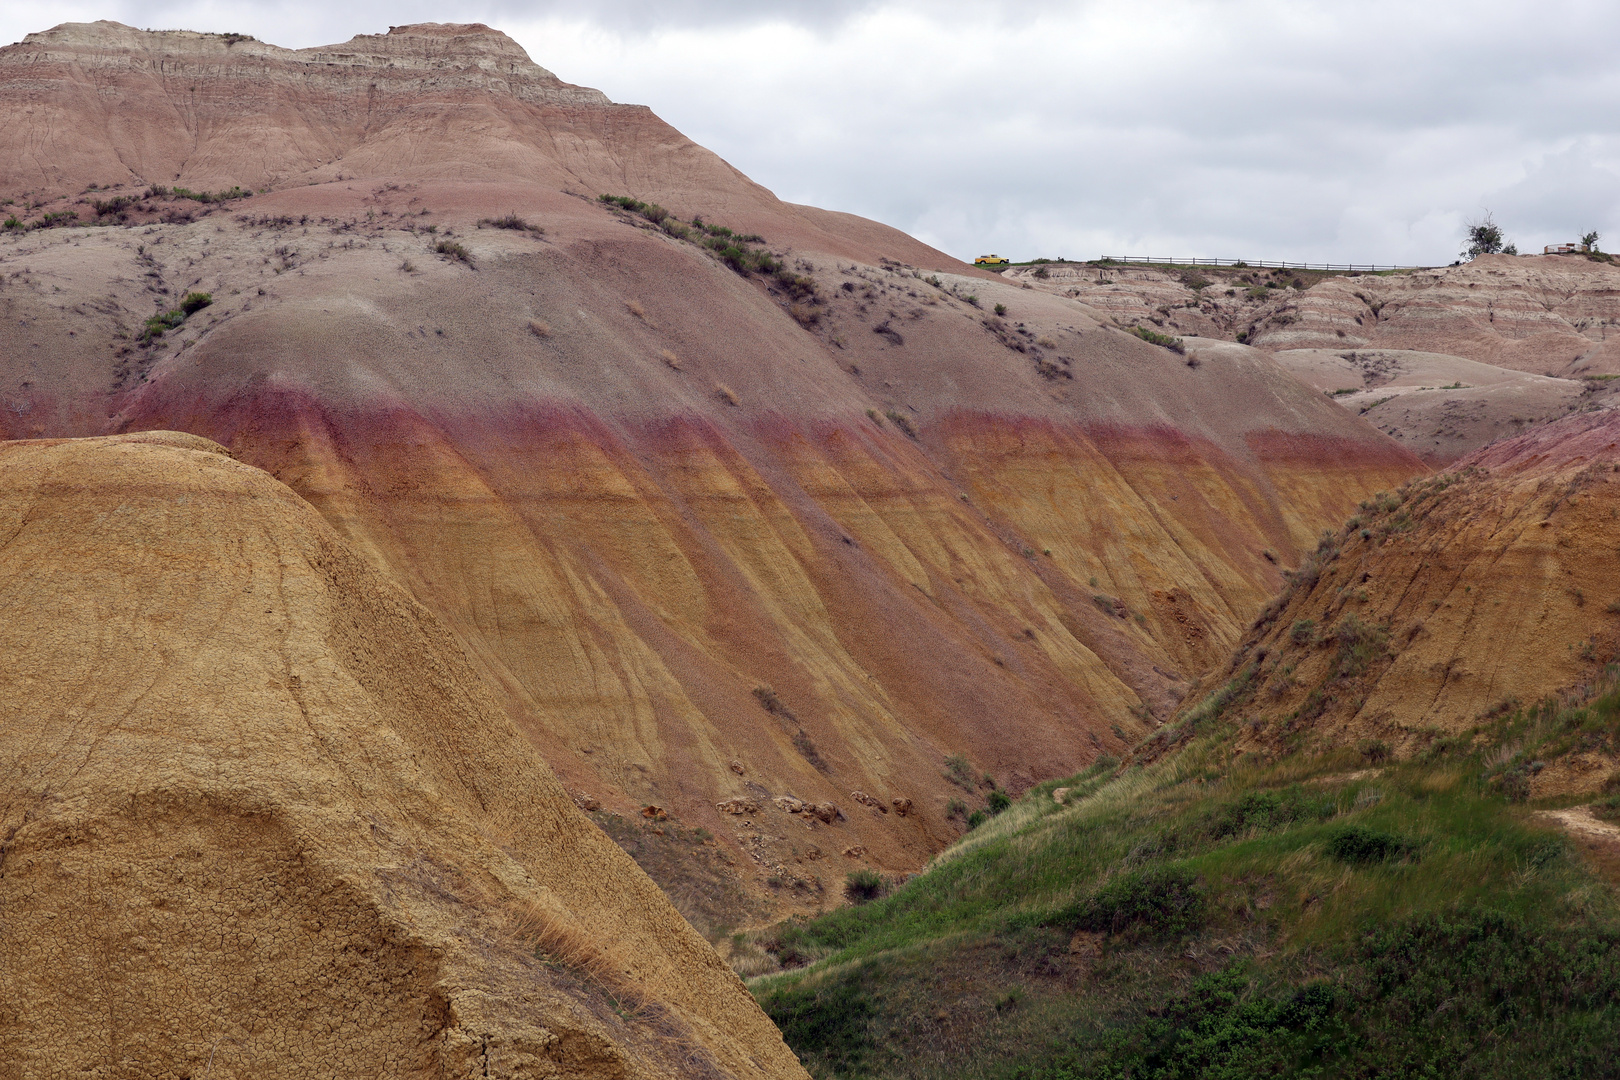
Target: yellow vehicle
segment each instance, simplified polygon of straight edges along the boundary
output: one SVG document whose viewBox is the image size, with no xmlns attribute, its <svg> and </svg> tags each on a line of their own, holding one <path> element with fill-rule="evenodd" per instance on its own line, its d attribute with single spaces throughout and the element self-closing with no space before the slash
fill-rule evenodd
<svg viewBox="0 0 1620 1080">
<path fill-rule="evenodd" d="M 981 255 L 975 259 L 975 266 L 992 266 L 996 267 L 1009 265 L 1009 261 L 1007 258 L 992 254 L 990 255 Z"/>
</svg>

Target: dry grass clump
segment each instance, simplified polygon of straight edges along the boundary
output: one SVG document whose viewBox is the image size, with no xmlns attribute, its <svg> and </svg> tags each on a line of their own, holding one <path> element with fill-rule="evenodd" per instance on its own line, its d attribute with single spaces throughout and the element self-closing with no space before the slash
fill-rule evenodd
<svg viewBox="0 0 1620 1080">
<path fill-rule="evenodd" d="M 603 942 L 595 935 L 566 916 L 552 911 L 530 900 L 515 901 L 506 910 L 506 921 L 512 938 L 523 948 L 545 963 L 566 968 L 595 983 L 616 1002 L 635 1010 L 647 1004 L 642 991 L 627 978 L 627 963 L 619 950 Z"/>
<path fill-rule="evenodd" d="M 539 235 L 543 235 L 545 231 L 543 227 L 531 224 L 513 212 L 499 218 L 489 218 L 481 219 L 478 223 L 480 227 L 486 226 L 503 229 L 533 233 Z"/>
<path fill-rule="evenodd" d="M 642 306 L 636 301 L 632 300 L 628 300 L 625 305 L 628 311 L 637 318 L 645 322 L 646 320 L 646 313 Z"/>
<path fill-rule="evenodd" d="M 548 323 L 542 320 L 530 320 L 527 325 L 530 333 L 539 338 L 550 338 L 552 331 Z"/>
<path fill-rule="evenodd" d="M 682 368 L 676 355 L 668 349 L 661 350 L 661 357 L 663 361 L 667 366 L 676 371 L 681 371 Z"/>
<path fill-rule="evenodd" d="M 722 401 L 729 405 L 734 407 L 740 404 L 737 394 L 727 386 L 719 383 L 716 387 L 716 394 Z"/>
</svg>

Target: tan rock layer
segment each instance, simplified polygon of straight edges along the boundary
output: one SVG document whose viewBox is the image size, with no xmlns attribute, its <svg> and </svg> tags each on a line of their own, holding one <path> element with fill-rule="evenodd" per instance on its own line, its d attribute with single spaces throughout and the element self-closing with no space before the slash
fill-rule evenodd
<svg viewBox="0 0 1620 1080">
<path fill-rule="evenodd" d="M 577 812 L 545 764 L 504 715 L 449 634 L 419 604 L 357 557 L 294 492 L 201 439 L 172 433 L 0 446 L 0 760 L 0 1076 L 17 1079 L 70 1074 L 143 1077 L 804 1075 L 744 988 L 628 858 Z"/>
</svg>

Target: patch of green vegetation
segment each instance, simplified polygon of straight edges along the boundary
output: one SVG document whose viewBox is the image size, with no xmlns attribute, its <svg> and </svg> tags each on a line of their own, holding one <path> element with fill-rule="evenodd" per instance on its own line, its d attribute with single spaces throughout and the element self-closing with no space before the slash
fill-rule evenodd
<svg viewBox="0 0 1620 1080">
<path fill-rule="evenodd" d="M 881 898 L 777 929 L 774 945 L 803 966 L 752 980 L 753 991 L 815 1077 L 1074 1078 L 1600 1075 L 1620 1050 L 1620 913 L 1612 888 L 1535 809 L 1508 796 L 1500 783 L 1502 746 L 1550 747 L 1620 734 L 1620 689 L 1573 707 L 1502 712 L 1477 736 L 1435 742 L 1429 753 L 1367 773 L 1366 762 L 1388 762 L 1388 751 L 1340 749 L 1268 760 L 1237 752 L 1248 714 L 1250 666 L 1182 718 L 1172 753 L 1140 754 L 1122 771 L 1112 762 L 1037 786 L 937 858 L 929 870 Z M 1339 623 L 1329 639 L 1350 667 L 1379 634 Z M 1061 806 L 1050 795 L 1056 786 L 1070 788 Z"/>
<path fill-rule="evenodd" d="M 195 191 L 182 186 L 168 187 L 160 185 L 151 185 L 145 193 L 144 198 L 184 199 L 206 204 L 217 204 L 251 197 L 254 193 L 239 186 L 216 192 Z"/>
<path fill-rule="evenodd" d="M 508 230 L 534 233 L 538 235 L 543 235 L 545 231 L 542 226 L 532 224 L 514 212 L 508 214 L 498 218 L 486 218 L 479 221 L 478 225 Z"/>
<path fill-rule="evenodd" d="M 1144 341 L 1169 349 L 1179 354 L 1185 354 L 1185 345 L 1181 338 L 1157 332 L 1140 326 L 1130 328 L 1130 332 Z"/>
<path fill-rule="evenodd" d="M 757 234 L 740 234 L 727 227 L 704 222 L 700 214 L 685 223 L 665 208 L 626 196 L 602 194 L 597 201 L 618 211 L 628 218 L 639 218 L 673 237 L 706 249 L 744 278 L 756 273 L 768 278 L 784 291 L 790 301 L 820 302 L 814 280 L 793 270 L 782 257 L 773 254 L 764 247 L 765 239 Z"/>
<path fill-rule="evenodd" d="M 1338 397 L 1353 394 L 1359 392 L 1361 388 L 1357 387 L 1335 389 L 1327 394 L 1331 397 Z"/>
<path fill-rule="evenodd" d="M 437 241 L 433 244 L 431 250 L 451 261 L 462 263 L 476 270 L 471 253 L 460 243 L 456 241 L 447 239 Z"/>
</svg>

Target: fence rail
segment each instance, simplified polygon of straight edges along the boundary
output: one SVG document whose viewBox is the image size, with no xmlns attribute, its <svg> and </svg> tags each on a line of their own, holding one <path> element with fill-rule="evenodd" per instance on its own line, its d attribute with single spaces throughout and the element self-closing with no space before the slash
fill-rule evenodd
<svg viewBox="0 0 1620 1080">
<path fill-rule="evenodd" d="M 1150 264 L 1192 266 L 1214 266 L 1294 269 L 1307 270 L 1371 272 L 1428 269 L 1426 267 L 1370 264 L 1319 264 L 1279 261 L 1222 259 L 1218 258 L 1182 258 L 1139 256 L 1104 256 L 1092 262 L 1104 264 Z"/>
</svg>

